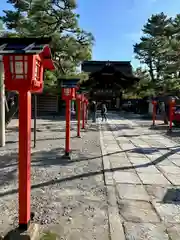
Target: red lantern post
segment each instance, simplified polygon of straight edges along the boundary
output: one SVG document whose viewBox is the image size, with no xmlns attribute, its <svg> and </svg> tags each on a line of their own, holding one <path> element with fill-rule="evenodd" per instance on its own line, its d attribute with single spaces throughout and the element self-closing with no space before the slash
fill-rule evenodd
<svg viewBox="0 0 180 240">
<path fill-rule="evenodd" d="M 85 123 L 87 123 L 88 119 L 88 99 L 86 97 L 85 102 Z"/>
<path fill-rule="evenodd" d="M 156 109 L 157 103 L 154 99 L 152 102 L 153 106 L 153 112 L 152 119 L 153 121 L 152 126 L 155 126 L 156 114 Z"/>
<path fill-rule="evenodd" d="M 175 101 L 176 100 L 172 99 L 169 104 L 169 131 L 172 131 L 172 124 L 174 111 Z"/>
<path fill-rule="evenodd" d="M 77 108 L 77 137 L 80 137 L 80 129 L 81 115 L 81 98 L 82 98 L 81 94 L 76 93 L 78 94 L 76 94 Z"/>
<path fill-rule="evenodd" d="M 85 98 L 83 93 L 82 96 L 82 129 L 85 129 Z"/>
<path fill-rule="evenodd" d="M 71 101 L 72 100 L 68 99 L 66 101 L 66 135 L 65 150 L 65 156 L 68 157 L 69 157 L 70 149 L 70 127 L 71 113 L 70 108 L 71 110 Z"/>
<path fill-rule="evenodd" d="M 5 48 L 0 53 L 4 55 L 3 60 L 4 64 L 5 80 L 5 85 L 8 90 L 17 91 L 19 92 L 19 229 L 27 230 L 30 224 L 30 193 L 31 185 L 30 181 L 31 151 L 31 92 L 38 92 L 42 90 L 43 86 L 43 76 L 44 68 L 47 68 L 53 71 L 54 67 L 51 59 L 49 47 L 47 47 L 47 43 L 51 40 L 46 40 L 46 43 L 43 43 L 43 39 L 19 39 L 1 39 L 0 42 L 2 45 L 1 41 L 5 41 L 7 47 L 10 40 L 9 47 Z M 40 44 L 44 47 L 46 58 L 47 56 L 48 60 L 43 58 L 43 49 L 39 48 Z M 13 49 L 10 49 L 10 46 L 13 46 Z"/>
<path fill-rule="evenodd" d="M 66 105 L 66 130 L 65 147 L 65 156 L 63 157 L 70 159 L 70 128 L 71 112 L 71 101 L 74 97 L 75 99 L 75 87 L 67 86 L 66 86 L 62 88 L 62 97 L 64 101 L 65 99 Z"/>
</svg>

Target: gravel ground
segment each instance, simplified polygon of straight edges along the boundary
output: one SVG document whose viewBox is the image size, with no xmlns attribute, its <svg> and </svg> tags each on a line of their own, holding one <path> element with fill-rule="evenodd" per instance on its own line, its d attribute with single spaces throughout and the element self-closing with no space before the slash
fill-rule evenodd
<svg viewBox="0 0 180 240">
<path fill-rule="evenodd" d="M 72 156 L 72 160 L 64 160 L 60 157 L 64 154 L 64 135 L 65 123 L 57 119 L 55 121 L 46 119 L 47 120 L 38 120 L 37 148 L 32 150 L 32 172 L 31 179 L 32 183 L 31 202 L 32 209 L 35 213 L 35 217 L 34 221 L 40 224 L 44 230 L 50 229 L 58 233 L 61 239 L 71 240 L 82 239 L 101 239 L 105 240 L 109 238 L 106 194 L 102 170 L 102 163 L 98 129 L 96 125 L 89 126 L 89 130 L 82 133 L 82 139 L 76 138 L 75 123 L 72 126 L 72 133 L 71 146 L 73 151 Z M 18 216 L 17 213 L 18 209 L 17 198 L 17 154 L 18 134 L 15 120 L 7 131 L 7 144 L 5 148 L 0 149 L 0 233 L 7 229 L 9 226 L 13 227 L 17 225 Z"/>
</svg>

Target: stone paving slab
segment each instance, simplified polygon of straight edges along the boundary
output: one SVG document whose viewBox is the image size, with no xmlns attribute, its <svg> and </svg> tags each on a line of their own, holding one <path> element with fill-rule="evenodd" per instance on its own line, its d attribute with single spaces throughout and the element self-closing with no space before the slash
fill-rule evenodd
<svg viewBox="0 0 180 240">
<path fill-rule="evenodd" d="M 179 167 L 180 167 L 180 160 L 178 159 L 174 159 L 170 161 L 172 162 L 172 163 Z M 174 166 L 174 165 L 173 164 L 173 166 Z"/>
<path fill-rule="evenodd" d="M 145 167 L 136 168 L 136 170 L 138 173 L 142 173 L 151 174 L 151 173 L 156 175 L 157 176 L 156 174 L 160 174 L 160 171 L 154 166 L 150 165 L 146 167 L 144 166 Z M 141 174 L 140 177 L 142 181 L 143 182 L 142 178 L 141 178 Z"/>
<path fill-rule="evenodd" d="M 148 240 L 169 240 L 169 237 L 167 233 L 166 232 L 166 227 L 161 224 L 143 223 L 137 223 L 125 222 L 124 226 L 125 228 L 125 230 L 126 240 Z M 175 240 L 177 239 L 172 239 Z"/>
<path fill-rule="evenodd" d="M 148 172 L 150 173 L 144 172 L 138 172 L 139 177 L 141 180 L 143 184 L 162 185 L 169 184 L 171 183 L 160 173 L 156 173 Z"/>
<path fill-rule="evenodd" d="M 180 167 L 176 166 L 159 166 L 160 171 L 164 172 L 164 174 L 169 174 L 167 173 L 174 174 L 180 174 Z"/>
<path fill-rule="evenodd" d="M 172 204 L 168 203 L 170 204 L 166 204 L 155 202 L 153 202 L 153 204 L 161 219 L 161 220 L 167 224 L 168 223 L 180 223 L 180 205 Z"/>
<path fill-rule="evenodd" d="M 176 186 L 180 186 L 180 175 L 178 174 L 166 173 L 168 174 L 165 174 L 166 177 L 169 181 L 170 182 L 174 185 Z"/>
<path fill-rule="evenodd" d="M 112 159 L 111 160 L 111 165 L 113 169 L 119 168 L 119 170 L 123 169 L 121 170 L 131 171 L 135 171 L 134 167 L 133 169 L 132 166 L 131 162 L 125 159 L 126 160 L 121 159 L 123 160 L 116 158 Z"/>
<path fill-rule="evenodd" d="M 113 175 L 113 177 L 115 181 L 117 184 L 120 183 L 125 183 L 129 184 L 127 183 L 134 184 L 139 184 L 141 183 L 139 178 L 138 177 L 136 173 L 132 172 L 119 171 L 115 171 Z"/>
<path fill-rule="evenodd" d="M 180 238 L 180 225 L 178 224 L 171 224 L 173 225 L 169 225 L 167 228 L 168 235 L 169 235 L 171 239 L 175 240 L 179 240 Z"/>
<path fill-rule="evenodd" d="M 155 212 L 153 207 L 151 203 L 144 201 L 137 201 L 129 200 L 125 199 L 127 200 L 120 200 L 118 201 L 120 214 L 121 214 L 125 221 L 136 222 L 141 223 L 141 222 L 159 223 L 160 221 L 160 219 L 156 212 Z"/>
<path fill-rule="evenodd" d="M 140 120 L 127 119 L 116 114 L 109 114 L 108 122 L 101 124 L 101 132 L 105 131 L 109 132 L 110 137 L 106 134 L 102 134 L 101 143 L 105 145 L 107 150 L 112 174 L 107 177 L 111 178 L 111 187 L 115 189 L 114 193 L 118 204 L 116 207 L 118 208 L 120 221 L 123 227 L 126 240 L 142 240 L 146 239 L 155 240 L 175 240 L 180 239 L 180 182 L 180 162 L 177 160 L 180 159 L 180 150 L 177 143 L 151 130 L 148 125 L 141 125 Z M 119 153 L 113 153 L 113 150 L 117 151 L 119 146 Z M 108 137 L 111 141 L 108 145 Z M 117 237 L 112 240 L 120 239 Z M 122 233 L 122 227 L 120 232 Z"/>
<path fill-rule="evenodd" d="M 145 188 L 142 184 L 117 184 L 116 187 L 118 194 L 119 198 L 121 199 L 138 200 L 149 201 L 150 199 L 150 198 Z"/>
</svg>

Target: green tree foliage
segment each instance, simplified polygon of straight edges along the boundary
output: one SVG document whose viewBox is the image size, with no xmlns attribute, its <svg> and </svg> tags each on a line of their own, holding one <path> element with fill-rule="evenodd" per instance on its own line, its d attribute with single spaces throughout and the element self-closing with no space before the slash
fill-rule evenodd
<svg viewBox="0 0 180 240">
<path fill-rule="evenodd" d="M 45 78 L 47 84 L 51 85 L 56 83 L 56 79 L 64 76 L 68 77 L 70 75 L 78 75 L 77 68 L 83 60 L 87 60 L 91 59 L 92 47 L 94 39 L 91 33 L 84 31 L 86 30 L 81 29 L 78 23 L 79 17 L 75 12 L 77 5 L 75 0 L 8 0 L 7 2 L 11 4 L 15 8 L 12 10 L 4 10 L 4 16 L 1 17 L 1 20 L 5 23 L 7 29 L 11 31 L 10 35 L 11 34 L 18 34 L 18 36 L 33 37 L 47 37 L 51 36 L 52 40 L 51 47 L 53 59 L 57 70 L 53 73 L 46 73 Z"/>
<path fill-rule="evenodd" d="M 133 91 L 134 92 L 138 95 L 136 96 L 143 97 L 141 98 L 148 96 L 153 96 L 155 93 L 153 87 L 153 86 L 149 72 L 148 73 L 147 69 L 142 69 L 144 68 L 140 67 L 135 70 L 134 75 L 140 79 L 140 81 L 134 86 L 132 87 L 134 88 Z"/>
<path fill-rule="evenodd" d="M 140 60 L 140 62 L 146 65 L 148 69 L 150 77 L 151 85 L 155 92 L 157 93 L 160 91 L 167 92 L 172 91 L 180 87 L 179 79 L 180 73 L 180 39 L 180 15 L 178 15 L 174 18 L 170 18 L 163 13 L 159 13 L 161 14 L 152 15 L 142 29 L 143 35 L 140 39 L 140 42 L 134 45 L 134 51 L 136 58 Z"/>
<path fill-rule="evenodd" d="M 131 86 L 131 88 L 126 89 L 124 93 L 124 96 L 126 96 L 126 98 L 139 98 L 150 97 L 155 95 L 155 93 L 151 79 L 149 72 L 147 69 L 140 67 L 138 67 L 133 73 L 138 79 L 139 77 L 139 82 Z"/>
</svg>

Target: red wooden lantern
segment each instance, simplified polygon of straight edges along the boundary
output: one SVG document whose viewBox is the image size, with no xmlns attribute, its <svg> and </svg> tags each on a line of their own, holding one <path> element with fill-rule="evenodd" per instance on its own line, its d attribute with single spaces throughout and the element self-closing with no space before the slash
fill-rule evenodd
<svg viewBox="0 0 180 240">
<path fill-rule="evenodd" d="M 41 92 L 43 88 L 43 79 L 44 69 L 54 70 L 53 60 L 49 57 L 51 56 L 50 50 L 48 46 L 46 46 L 43 51 L 39 54 L 11 54 L 5 55 L 3 56 L 3 60 L 5 72 L 5 84 L 7 89 L 10 90 L 15 91 L 13 90 L 22 91 Z"/>
<path fill-rule="evenodd" d="M 3 58 L 5 73 L 5 84 L 7 88 L 7 89 L 11 90 L 26 91 L 38 91 L 43 88 L 43 67 L 42 60 L 39 55 L 5 55 Z"/>
<path fill-rule="evenodd" d="M 75 88 L 62 88 L 62 99 L 65 100 L 73 100 L 71 99 L 75 98 Z"/>
</svg>

